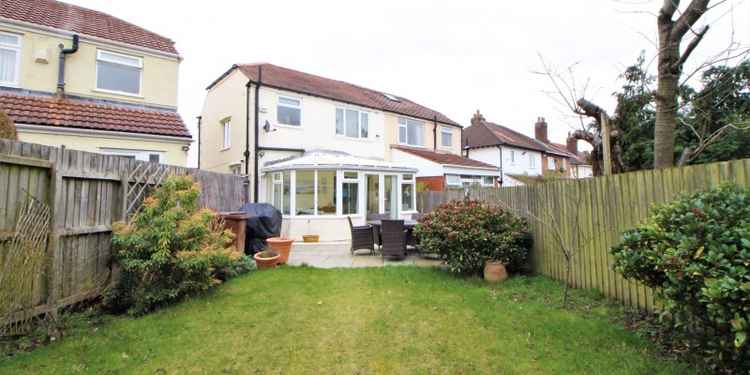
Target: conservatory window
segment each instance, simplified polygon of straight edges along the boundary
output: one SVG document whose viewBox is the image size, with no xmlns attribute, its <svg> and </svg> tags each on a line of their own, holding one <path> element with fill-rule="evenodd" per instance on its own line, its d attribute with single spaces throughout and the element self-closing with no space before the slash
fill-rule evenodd
<svg viewBox="0 0 750 375">
<path fill-rule="evenodd" d="M 343 172 L 342 189 L 342 213 L 345 215 L 353 215 L 359 213 L 358 206 L 359 183 L 358 174 L 357 172 Z"/>
<path fill-rule="evenodd" d="M 409 211 L 414 210 L 415 206 L 414 181 L 414 176 L 411 174 L 403 174 L 402 177 L 401 189 L 402 201 L 402 211 Z"/>
<path fill-rule="evenodd" d="M 336 171 L 317 171 L 317 215 L 336 215 Z"/>
<path fill-rule="evenodd" d="M 300 170 L 296 172 L 296 183 L 295 196 L 296 208 L 295 206 L 296 215 L 315 215 L 315 171 Z"/>
<path fill-rule="evenodd" d="M 288 215 L 290 212 L 290 193 L 291 189 L 290 178 L 290 172 L 286 171 L 287 172 L 278 172 L 273 174 L 272 200 L 273 206 L 280 210 L 284 214 Z"/>
</svg>

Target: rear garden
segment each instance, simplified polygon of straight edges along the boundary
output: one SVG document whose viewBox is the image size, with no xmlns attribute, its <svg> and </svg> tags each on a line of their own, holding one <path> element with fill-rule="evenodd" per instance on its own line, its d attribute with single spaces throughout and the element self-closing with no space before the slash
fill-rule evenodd
<svg viewBox="0 0 750 375">
<path fill-rule="evenodd" d="M 436 373 L 465 374 L 485 373 L 504 374 L 693 374 L 686 365 L 659 357 L 651 344 L 621 324 L 622 311 L 595 295 L 575 290 L 568 310 L 560 307 L 562 285 L 544 277 L 515 277 L 491 287 L 477 278 L 457 278 L 443 270 L 412 267 L 325 270 L 302 267 L 283 267 L 273 271 L 253 272 L 225 283 L 211 292 L 139 318 L 105 316 L 97 325 L 83 325 L 67 333 L 62 342 L 0 360 L 0 373 L 29 374 L 89 373 L 94 374 L 123 373 L 163 374 L 220 373 Z"/>
</svg>

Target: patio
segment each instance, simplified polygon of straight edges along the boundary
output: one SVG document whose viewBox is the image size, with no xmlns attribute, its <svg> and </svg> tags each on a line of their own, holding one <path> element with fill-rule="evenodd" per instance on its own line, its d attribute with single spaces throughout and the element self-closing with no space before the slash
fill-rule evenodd
<svg viewBox="0 0 750 375">
<path fill-rule="evenodd" d="M 379 254 L 371 255 L 365 250 L 358 250 L 354 256 L 350 252 L 350 246 L 348 241 L 340 241 L 338 242 L 310 243 L 298 242 L 294 243 L 288 264 L 295 266 L 305 265 L 317 268 L 359 268 L 368 267 L 401 266 L 399 265 L 426 267 L 439 267 L 443 265 L 440 260 L 424 258 L 418 254 L 410 254 L 402 260 L 395 260 L 385 259 Z"/>
</svg>

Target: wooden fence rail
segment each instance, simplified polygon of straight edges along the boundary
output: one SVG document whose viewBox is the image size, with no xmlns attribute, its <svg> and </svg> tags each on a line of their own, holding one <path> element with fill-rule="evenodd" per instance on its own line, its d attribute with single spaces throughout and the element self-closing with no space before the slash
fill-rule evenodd
<svg viewBox="0 0 750 375">
<path fill-rule="evenodd" d="M 28 275 L 34 279 L 32 297 L 27 310 L 35 314 L 50 312 L 98 294 L 106 284 L 111 272 L 110 252 L 112 222 L 124 219 L 128 187 L 140 182 L 131 179 L 130 172 L 148 163 L 121 156 L 104 155 L 0 139 L 0 266 L 4 261 L 5 245 L 14 233 L 20 204 L 28 195 L 52 207 L 52 215 L 47 250 L 48 261 L 44 274 Z M 216 173 L 180 167 L 168 166 L 169 174 L 190 174 L 202 187 L 201 206 L 223 211 L 237 210 L 249 195 L 245 178 L 237 175 Z"/>
<path fill-rule="evenodd" d="M 539 218 L 552 218 L 562 226 L 564 238 L 569 240 L 574 236 L 579 236 L 580 243 L 573 260 L 571 285 L 575 287 L 598 290 L 610 297 L 621 301 L 626 305 L 652 310 L 655 303 L 652 290 L 640 284 L 624 279 L 612 270 L 613 259 L 608 250 L 618 242 L 623 232 L 643 221 L 653 205 L 671 201 L 679 195 L 705 190 L 719 185 L 724 182 L 733 182 L 743 186 L 750 186 L 750 159 L 657 170 L 650 170 L 578 180 L 557 181 L 540 185 L 499 188 L 471 188 L 468 192 L 472 198 L 492 203 L 501 203 L 523 215 Z M 565 274 L 563 256 L 550 228 L 536 219 L 529 218 L 534 240 L 531 263 L 534 271 L 563 281 Z M 465 190 L 437 193 L 418 193 L 418 208 L 422 212 L 428 212 L 441 202 L 464 197 Z M 577 223 L 578 231 L 574 232 Z"/>
</svg>

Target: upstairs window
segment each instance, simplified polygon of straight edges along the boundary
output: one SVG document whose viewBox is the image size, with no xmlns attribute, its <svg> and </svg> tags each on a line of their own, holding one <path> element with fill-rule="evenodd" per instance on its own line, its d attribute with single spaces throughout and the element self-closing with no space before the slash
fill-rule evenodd
<svg viewBox="0 0 750 375">
<path fill-rule="evenodd" d="M 531 168 L 535 168 L 535 159 L 534 155 L 530 154 L 529 155 L 529 167 Z"/>
<path fill-rule="evenodd" d="M 424 146 L 424 122 L 406 118 L 399 118 L 399 143 L 414 146 Z"/>
<path fill-rule="evenodd" d="M 228 118 L 224 120 L 223 119 L 222 124 L 223 139 L 222 148 L 224 150 L 229 149 L 231 146 L 231 118 Z"/>
<path fill-rule="evenodd" d="M 514 150 L 510 150 L 510 160 L 511 164 L 514 164 L 516 160 L 515 156 L 515 152 Z"/>
<path fill-rule="evenodd" d="M 337 108 L 336 111 L 336 122 L 335 126 L 336 134 L 354 138 L 368 138 L 369 134 L 369 113 L 357 110 Z"/>
<path fill-rule="evenodd" d="M 17 35 L 5 33 L 0 33 L 0 85 L 18 85 L 19 81 L 20 54 L 21 44 L 21 37 Z"/>
<path fill-rule="evenodd" d="M 135 95 L 140 95 L 141 84 L 142 76 L 143 62 L 141 58 L 101 50 L 97 52 L 97 89 Z"/>
<path fill-rule="evenodd" d="M 548 159 L 548 169 L 550 170 L 554 170 L 555 168 L 555 162 L 554 158 L 550 157 Z"/>
<path fill-rule="evenodd" d="M 279 124 L 293 126 L 301 126 L 301 100 L 296 98 L 286 97 L 281 96 L 278 98 L 277 109 L 277 120 Z"/>
<path fill-rule="evenodd" d="M 453 133 L 451 129 L 449 128 L 445 127 L 441 128 L 441 145 L 444 147 L 451 147 L 452 145 L 452 139 Z"/>
</svg>

